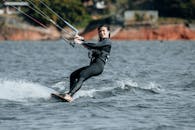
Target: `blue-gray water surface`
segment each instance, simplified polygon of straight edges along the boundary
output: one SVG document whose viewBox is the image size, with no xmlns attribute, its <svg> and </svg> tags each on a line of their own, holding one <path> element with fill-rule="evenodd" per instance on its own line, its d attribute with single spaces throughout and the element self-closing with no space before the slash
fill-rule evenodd
<svg viewBox="0 0 195 130">
<path fill-rule="evenodd" d="M 79 46 L 73 48 L 63 41 L 25 42 L 0 42 L 0 130 L 33 130 L 37 129 L 46 130 L 68 129 L 73 130 L 195 130 L 195 41 L 176 41 L 172 42 L 146 41 L 114 41 L 110 58 L 102 75 L 90 79 L 85 82 L 80 90 L 74 97 L 74 101 L 70 103 L 65 103 L 54 100 L 50 97 L 50 93 L 68 91 L 69 79 L 71 72 L 78 68 L 89 64 L 88 54 L 86 49 Z"/>
</svg>

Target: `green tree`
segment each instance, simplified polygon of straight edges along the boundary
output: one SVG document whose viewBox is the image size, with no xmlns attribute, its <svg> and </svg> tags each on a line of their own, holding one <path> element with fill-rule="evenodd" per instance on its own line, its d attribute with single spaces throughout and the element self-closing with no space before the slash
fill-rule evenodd
<svg viewBox="0 0 195 130">
<path fill-rule="evenodd" d="M 164 0 L 158 1 L 160 0 L 154 0 L 155 9 L 159 10 L 161 16 L 177 17 L 188 18 L 195 18 L 195 16 L 193 12 L 195 11 L 195 4 L 194 0 Z"/>
<path fill-rule="evenodd" d="M 160 15 L 160 16 L 169 17 L 179 17 L 189 19 L 194 19 L 195 17 L 195 0 L 109 0 L 111 1 L 116 5 L 118 10 L 123 9 L 123 10 L 127 9 L 123 7 L 129 6 L 127 8 L 130 10 L 158 10 Z"/>
<path fill-rule="evenodd" d="M 80 1 L 76 0 L 51 0 L 53 1 L 47 0 L 42 1 L 46 4 L 53 10 L 61 17 L 65 19 L 67 21 L 77 26 L 82 26 L 86 25 L 90 18 L 88 14 Z M 43 23 L 47 25 L 49 25 L 52 23 L 45 18 L 47 17 L 44 17 L 35 11 L 33 9 L 36 7 L 38 7 L 42 12 L 48 16 L 54 21 L 58 23 L 59 25 L 63 27 L 64 26 L 64 22 L 56 15 L 40 2 L 40 0 L 25 0 L 31 4 L 29 5 L 34 8 L 30 8 L 26 9 L 26 13 L 31 15 L 33 18 L 37 19 Z M 33 2 L 33 4 L 30 3 L 31 2 Z M 33 6 L 34 4 L 35 6 Z"/>
</svg>

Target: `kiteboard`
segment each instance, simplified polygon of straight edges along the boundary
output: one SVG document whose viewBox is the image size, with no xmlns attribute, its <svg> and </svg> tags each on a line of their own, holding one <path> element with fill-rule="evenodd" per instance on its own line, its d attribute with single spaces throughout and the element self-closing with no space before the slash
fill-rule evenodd
<svg viewBox="0 0 195 130">
<path fill-rule="evenodd" d="M 64 102 L 70 102 L 64 98 L 62 94 L 51 93 L 51 96 L 56 99 Z"/>
</svg>

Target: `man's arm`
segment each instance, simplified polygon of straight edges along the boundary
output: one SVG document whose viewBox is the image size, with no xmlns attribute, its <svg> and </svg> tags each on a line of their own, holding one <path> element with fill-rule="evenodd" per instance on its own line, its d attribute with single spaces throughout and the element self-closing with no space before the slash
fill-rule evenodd
<svg viewBox="0 0 195 130">
<path fill-rule="evenodd" d="M 76 35 L 74 41 L 76 43 L 82 45 L 88 49 L 98 49 L 102 47 L 109 46 L 111 45 L 111 43 L 109 39 L 102 41 L 103 42 L 93 43 L 85 42 L 83 37 L 82 37 L 78 35 Z"/>
<path fill-rule="evenodd" d="M 83 45 L 83 46 L 89 49 L 98 49 L 102 47 L 104 47 L 110 45 L 110 44 L 106 42 L 92 43 L 85 42 L 81 44 Z"/>
</svg>

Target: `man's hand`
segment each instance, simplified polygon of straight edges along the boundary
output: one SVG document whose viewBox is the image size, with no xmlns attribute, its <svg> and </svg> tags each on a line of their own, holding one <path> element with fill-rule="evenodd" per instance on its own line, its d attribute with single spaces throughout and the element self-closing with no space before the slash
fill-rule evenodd
<svg viewBox="0 0 195 130">
<path fill-rule="evenodd" d="M 84 42 L 84 38 L 82 36 L 76 35 L 74 38 L 74 42 L 77 44 L 82 44 Z"/>
</svg>

